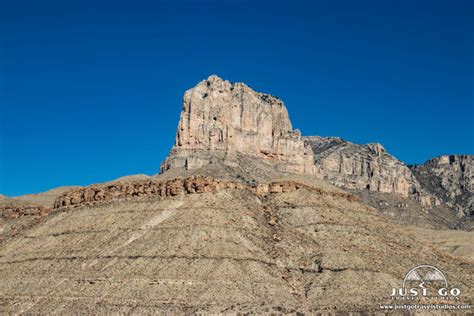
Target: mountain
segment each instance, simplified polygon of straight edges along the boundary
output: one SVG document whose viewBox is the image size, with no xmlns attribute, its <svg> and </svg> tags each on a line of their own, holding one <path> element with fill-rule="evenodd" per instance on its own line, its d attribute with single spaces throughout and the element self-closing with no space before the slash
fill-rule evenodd
<svg viewBox="0 0 474 316">
<path fill-rule="evenodd" d="M 272 95 L 256 92 L 243 83 L 232 83 L 215 76 L 210 76 L 185 93 L 183 100 L 183 107 L 173 148 L 161 167 L 162 174 L 176 168 L 175 174 L 180 174 L 184 168 L 190 176 L 198 169 L 208 175 L 222 174 L 223 170 L 233 170 L 225 175 L 233 177 L 237 174 L 247 181 L 269 181 L 279 173 L 296 173 L 312 175 L 325 180 L 339 187 L 353 191 L 366 203 L 378 209 L 391 221 L 439 228 L 468 227 L 472 220 L 466 213 L 458 212 L 458 208 L 466 209 L 467 205 L 458 205 L 456 201 L 448 201 L 432 191 L 432 187 L 425 181 L 420 181 L 412 169 L 404 163 L 388 153 L 381 144 L 375 143 L 364 145 L 355 144 L 337 137 L 301 136 L 300 130 L 293 130 L 288 113 L 282 101 Z M 470 158 L 463 162 L 473 168 L 472 156 L 465 156 Z M 472 199 L 472 192 L 468 192 L 461 200 Z M 455 182 L 452 190 L 460 189 L 461 182 Z"/>
<path fill-rule="evenodd" d="M 232 83 L 212 76 L 186 92 L 175 143 L 157 175 L 152 177 L 141 175 L 121 178 L 111 182 L 61 190 L 46 200 L 22 202 L 38 207 L 45 203 L 49 211 L 26 226 L 16 225 L 18 219 L 32 217 L 28 213 L 16 218 L 2 216 L 2 226 L 17 228 L 15 234 L 4 234 L 0 245 L 0 311 L 6 314 L 98 314 L 121 313 L 140 314 L 163 313 L 291 313 L 378 312 L 381 304 L 391 304 L 391 289 L 401 286 L 406 273 L 420 264 L 429 264 L 440 268 L 449 278 L 449 284 L 461 288 L 461 303 L 472 304 L 474 265 L 473 232 L 422 228 L 387 215 L 386 207 L 374 202 L 380 195 L 404 203 L 404 213 L 418 215 L 411 210 L 411 204 L 422 207 L 426 222 L 412 222 L 424 225 L 432 221 L 430 210 L 444 200 L 426 188 L 413 171 L 389 154 L 379 144 L 355 145 L 341 139 L 305 137 L 292 128 L 286 108 L 279 99 L 255 91 L 241 83 Z M 16 210 L 2 199 L 0 205 L 14 215 Z M 436 219 L 431 227 L 445 228 Z M 464 180 L 450 184 L 466 184 Z"/>
</svg>

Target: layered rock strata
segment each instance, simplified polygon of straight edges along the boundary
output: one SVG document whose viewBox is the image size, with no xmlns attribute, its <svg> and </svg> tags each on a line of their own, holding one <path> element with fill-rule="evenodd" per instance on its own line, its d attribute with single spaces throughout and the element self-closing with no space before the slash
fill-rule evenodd
<svg viewBox="0 0 474 316">
<path fill-rule="evenodd" d="M 364 145 L 355 144 L 336 137 L 327 137 L 311 136 L 304 138 L 305 143 L 312 147 L 317 176 L 321 178 L 329 181 L 336 186 L 356 190 L 365 190 L 386 193 L 394 193 L 403 197 L 415 197 L 420 200 L 423 204 L 429 205 L 433 202 L 429 194 L 425 194 L 420 184 L 409 168 L 403 163 L 388 153 L 381 144 L 375 143 Z"/>
<path fill-rule="evenodd" d="M 52 211 L 52 207 L 42 206 L 23 206 L 8 205 L 4 206 L 0 206 L 0 216 L 5 219 L 14 219 L 22 217 L 26 217 L 31 216 L 40 218 L 48 215 Z"/>
<path fill-rule="evenodd" d="M 326 191 L 305 184 L 292 181 L 279 181 L 268 183 L 262 183 L 251 185 L 239 182 L 213 178 L 208 176 L 193 176 L 185 178 L 178 178 L 165 181 L 156 181 L 152 180 L 123 183 L 119 182 L 115 183 L 101 184 L 77 189 L 66 192 L 57 198 L 54 204 L 54 209 L 74 207 L 89 205 L 96 205 L 112 201 L 116 201 L 133 198 L 170 197 L 182 195 L 215 192 L 226 189 L 237 189 L 250 191 L 258 196 L 276 193 L 285 193 L 303 189 L 320 195 L 324 194 L 330 196 L 346 199 L 350 201 L 357 201 L 356 197 L 350 193 Z"/>
</svg>

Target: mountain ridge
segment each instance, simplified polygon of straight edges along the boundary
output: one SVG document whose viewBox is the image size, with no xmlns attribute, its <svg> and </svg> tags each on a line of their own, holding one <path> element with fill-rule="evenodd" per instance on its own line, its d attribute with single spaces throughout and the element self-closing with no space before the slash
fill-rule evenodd
<svg viewBox="0 0 474 316">
<path fill-rule="evenodd" d="M 292 173 L 309 174 L 344 189 L 353 191 L 371 205 L 396 220 L 405 203 L 399 197 L 416 201 L 412 209 L 418 210 L 411 215 L 415 224 L 427 212 L 443 214 L 442 226 L 456 227 L 458 222 L 470 223 L 474 205 L 472 189 L 464 190 L 459 181 L 445 188 L 441 184 L 445 179 L 438 179 L 446 173 L 428 176 L 433 161 L 443 160 L 445 156 L 435 157 L 420 165 L 408 165 L 388 153 L 380 143 L 356 144 L 339 137 L 303 136 L 298 129 L 293 129 L 288 113 L 281 99 L 269 94 L 256 92 L 244 83 L 234 83 L 212 75 L 186 91 L 183 98 L 183 106 L 176 134 L 174 146 L 160 167 L 160 174 L 179 176 L 193 176 L 197 170 L 206 175 L 220 175 L 225 178 L 238 177 L 248 182 L 269 181 L 280 173 Z M 15 198 L 2 197 L 0 205 L 41 206 L 51 207 L 53 202 L 33 203 L 35 195 L 27 195 Z M 450 157 L 466 157 L 465 162 L 471 171 L 474 163 L 471 155 L 451 155 Z M 133 175 L 120 178 L 111 182 L 148 178 L 147 175 Z M 463 197 L 448 199 L 450 195 L 458 196 L 459 189 L 464 192 Z M 367 195 L 366 191 L 373 192 L 374 200 Z"/>
</svg>

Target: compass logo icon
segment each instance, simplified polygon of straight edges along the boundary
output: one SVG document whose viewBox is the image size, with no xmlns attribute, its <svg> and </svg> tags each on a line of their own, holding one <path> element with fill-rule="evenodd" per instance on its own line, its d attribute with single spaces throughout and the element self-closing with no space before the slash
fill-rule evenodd
<svg viewBox="0 0 474 316">
<path fill-rule="evenodd" d="M 448 286 L 447 278 L 442 271 L 435 267 L 430 265 L 420 265 L 407 272 L 404 279 L 403 284 L 403 288 L 406 288 L 409 283 L 413 282 L 417 282 L 419 287 L 426 288 L 425 283 L 429 282 L 430 283 L 434 283 L 441 282 L 446 289 Z"/>
</svg>

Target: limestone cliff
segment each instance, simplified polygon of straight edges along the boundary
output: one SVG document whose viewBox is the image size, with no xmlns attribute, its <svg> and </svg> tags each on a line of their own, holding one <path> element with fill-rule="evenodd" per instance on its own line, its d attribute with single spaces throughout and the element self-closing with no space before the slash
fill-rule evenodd
<svg viewBox="0 0 474 316">
<path fill-rule="evenodd" d="M 174 145 L 168 158 L 162 163 L 161 172 L 174 168 L 197 169 L 216 160 L 222 161 L 229 165 L 237 165 L 236 157 L 237 153 L 261 158 L 272 162 L 280 171 L 297 173 L 314 174 L 313 158 L 311 149 L 305 145 L 298 130 L 293 131 L 289 118 L 287 110 L 281 100 L 271 95 L 256 92 L 243 83 L 232 83 L 215 76 L 210 76 L 207 80 L 201 81 L 197 86 L 185 92 L 183 106 Z"/>
<path fill-rule="evenodd" d="M 474 156 L 470 155 L 445 155 L 429 160 L 424 164 L 410 167 L 414 174 L 425 189 L 437 197 L 450 207 L 455 209 L 460 216 L 474 214 Z"/>
<path fill-rule="evenodd" d="M 354 144 L 337 137 L 326 137 L 313 136 L 309 137 L 304 137 L 304 141 L 312 147 L 315 164 L 317 169 L 316 174 L 321 178 L 326 179 L 335 185 L 341 187 L 358 190 L 366 190 L 387 193 L 394 193 L 404 197 L 414 196 L 418 196 L 422 189 L 416 178 L 405 164 L 386 152 L 383 146 L 377 143 L 362 145 Z M 430 202 L 427 198 L 426 203 Z"/>
<path fill-rule="evenodd" d="M 402 221 L 423 225 L 429 223 L 437 225 L 467 229 L 472 229 L 472 215 L 474 211 L 474 157 L 467 155 L 459 155 L 443 156 L 432 159 L 422 165 L 414 166 L 408 166 L 388 153 L 383 146 L 377 143 L 362 145 L 352 143 L 338 137 L 327 137 L 311 136 L 303 138 L 306 144 L 312 147 L 317 177 L 326 180 L 339 187 L 352 190 L 366 203 L 376 208 L 396 222 Z"/>
</svg>

